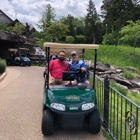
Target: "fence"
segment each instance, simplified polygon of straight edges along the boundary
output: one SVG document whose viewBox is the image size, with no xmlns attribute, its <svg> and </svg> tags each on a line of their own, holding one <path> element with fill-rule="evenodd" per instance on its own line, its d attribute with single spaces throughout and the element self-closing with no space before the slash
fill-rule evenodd
<svg viewBox="0 0 140 140">
<path fill-rule="evenodd" d="M 125 96 L 112 87 L 110 86 L 110 82 L 108 78 L 107 76 L 104 80 L 103 80 L 96 76 L 96 82 L 95 86 L 97 99 L 98 106 L 98 110 L 99 110 L 102 123 L 104 127 L 109 133 L 114 140 L 140 140 L 140 107 Z M 90 77 L 91 75 L 93 73 L 90 73 Z"/>
</svg>

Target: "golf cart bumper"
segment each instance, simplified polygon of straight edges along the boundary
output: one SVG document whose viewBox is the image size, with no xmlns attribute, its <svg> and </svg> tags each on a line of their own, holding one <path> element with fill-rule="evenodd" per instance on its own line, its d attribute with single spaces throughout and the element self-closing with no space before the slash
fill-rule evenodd
<svg viewBox="0 0 140 140">
<path fill-rule="evenodd" d="M 68 129 L 72 128 L 73 129 L 82 128 L 84 124 L 85 120 L 85 119 L 88 115 L 88 114 L 94 110 L 94 108 L 91 109 L 86 111 L 78 112 L 71 112 L 73 113 L 69 112 L 66 112 L 58 111 L 54 109 L 51 108 L 52 111 L 56 114 L 57 114 L 57 115 L 59 119 L 60 125 L 63 127 L 61 128 Z"/>
</svg>

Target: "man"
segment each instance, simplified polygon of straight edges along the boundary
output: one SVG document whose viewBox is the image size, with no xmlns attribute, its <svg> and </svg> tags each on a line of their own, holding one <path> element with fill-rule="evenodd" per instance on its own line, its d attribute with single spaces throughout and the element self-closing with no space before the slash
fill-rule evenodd
<svg viewBox="0 0 140 140">
<path fill-rule="evenodd" d="M 78 55 L 76 51 L 72 51 L 71 54 L 71 59 L 73 59 L 69 62 L 70 66 L 70 71 L 74 71 L 76 69 L 81 69 L 82 73 L 83 72 L 85 71 L 86 73 L 86 66 L 84 62 L 83 61 L 78 59 Z M 79 80 L 87 85 L 89 85 L 90 84 L 88 80 L 87 80 L 85 76 L 81 76 L 80 78 L 81 79 Z M 72 81 L 72 84 L 77 84 L 77 80 L 75 79 L 76 80 Z"/>
<path fill-rule="evenodd" d="M 63 71 L 67 71 L 71 70 L 69 68 L 69 63 L 65 61 L 65 53 L 64 51 L 60 51 L 58 57 L 58 59 L 52 60 L 50 62 L 49 67 L 50 71 L 49 80 L 49 84 L 63 84 L 62 77 L 62 73 Z"/>
<path fill-rule="evenodd" d="M 18 52 L 14 51 L 12 55 L 12 57 L 16 60 L 20 61 L 20 56 Z"/>
</svg>

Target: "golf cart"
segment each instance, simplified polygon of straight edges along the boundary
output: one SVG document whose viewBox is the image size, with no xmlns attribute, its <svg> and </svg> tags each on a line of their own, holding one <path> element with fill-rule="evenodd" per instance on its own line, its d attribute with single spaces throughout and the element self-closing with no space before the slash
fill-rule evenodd
<svg viewBox="0 0 140 140">
<path fill-rule="evenodd" d="M 98 110 L 97 109 L 97 105 L 95 87 L 95 72 L 96 66 L 97 50 L 100 46 L 93 44 L 67 44 L 53 43 L 47 42 L 43 44 L 45 45 L 44 46 L 47 57 L 48 56 L 56 54 L 61 50 L 65 51 L 66 55 L 70 55 L 70 52 L 74 50 L 78 52 L 78 54 L 81 54 L 85 52 L 85 48 L 88 49 L 93 49 L 95 53 L 94 66 L 93 82 L 93 86 L 88 86 L 83 83 L 79 81 L 76 85 L 72 85 L 71 82 L 75 79 L 75 75 L 81 75 L 82 73 L 80 69 L 73 71 L 68 72 L 64 71 L 62 79 L 65 81 L 70 81 L 70 84 L 62 85 L 49 85 L 49 75 L 47 75 L 46 80 L 44 86 L 43 107 L 42 128 L 42 133 L 47 136 L 53 134 L 53 129 L 56 124 L 59 124 L 62 128 L 67 129 L 77 129 L 81 128 L 85 125 L 88 126 L 88 129 L 90 133 L 99 133 L 100 131 L 101 124 L 100 123 L 100 115 Z M 49 71 L 49 57 L 48 59 L 48 73 Z"/>
<path fill-rule="evenodd" d="M 23 66 L 28 65 L 26 66 L 31 66 L 31 62 L 29 58 L 22 54 L 18 57 L 20 57 L 20 60 L 14 60 L 16 59 L 12 57 L 13 53 L 13 51 L 16 49 L 12 49 L 8 51 L 12 52 L 11 53 L 11 57 L 7 59 L 7 65 L 18 65 Z"/>
</svg>

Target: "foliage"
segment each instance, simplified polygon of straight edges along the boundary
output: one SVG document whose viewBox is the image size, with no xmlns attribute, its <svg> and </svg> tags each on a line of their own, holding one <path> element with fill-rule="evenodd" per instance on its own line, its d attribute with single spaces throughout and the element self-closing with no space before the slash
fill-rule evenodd
<svg viewBox="0 0 140 140">
<path fill-rule="evenodd" d="M 136 53 L 135 55 L 131 55 L 133 48 L 129 46 L 118 46 L 104 45 L 100 45 L 99 48 L 98 52 L 97 61 L 100 61 L 105 64 L 115 65 L 116 67 L 121 66 L 125 68 L 128 66 L 130 66 L 135 67 L 139 72 L 140 70 L 140 65 L 138 65 L 139 60 L 140 56 L 140 48 L 136 48 Z M 93 50 L 87 50 L 85 54 L 86 59 L 93 60 Z"/>
<path fill-rule="evenodd" d="M 6 68 L 6 61 L 4 59 L 0 59 L 0 73 L 1 73 L 5 72 Z"/>
<path fill-rule="evenodd" d="M 12 27 L 12 32 L 18 35 L 22 35 L 22 34 L 25 30 L 25 26 L 22 24 L 18 22 L 18 24 L 17 22 L 13 28 Z"/>
<path fill-rule="evenodd" d="M 136 73 L 132 72 L 133 71 L 124 70 L 123 74 L 123 78 L 124 77 L 128 79 L 135 79 L 136 77 Z"/>
<path fill-rule="evenodd" d="M 120 30 L 122 27 L 127 25 L 127 21 L 130 20 L 131 20 L 135 21 L 139 19 L 140 12 L 140 8 L 139 1 L 137 0 L 119 0 L 121 1 L 115 0 L 104 0 L 102 1 L 103 5 L 101 6 L 101 10 L 102 16 L 104 19 L 103 23 L 107 24 L 108 28 L 108 33 L 112 32 L 111 31 L 110 29 L 113 27 L 114 30 Z"/>
<path fill-rule="evenodd" d="M 0 30 L 6 31 L 8 27 L 6 23 L 0 23 Z"/>
<path fill-rule="evenodd" d="M 73 43 L 74 41 L 74 37 L 70 36 L 66 36 L 66 42 L 69 43 Z"/>
<path fill-rule="evenodd" d="M 12 32 L 13 28 L 14 27 L 9 26 L 8 27 L 6 23 L 0 23 L 0 30 L 5 31 Z"/>
<path fill-rule="evenodd" d="M 103 38 L 102 44 L 106 45 L 104 44 L 113 45 L 117 45 L 118 43 L 118 35 L 119 31 L 115 30 L 114 29 L 111 33 L 107 34 L 106 33 L 103 37 Z"/>
<path fill-rule="evenodd" d="M 133 41 L 134 53 L 135 55 L 135 49 L 137 42 L 140 37 L 140 20 L 139 20 L 135 22 L 131 21 L 128 21 L 129 24 L 128 25 L 123 27 L 120 32 L 122 36 L 121 39 L 122 40 L 125 42 L 129 41 Z"/>
<path fill-rule="evenodd" d="M 74 27 L 75 29 L 74 24 L 74 17 L 72 15 L 68 14 L 67 19 L 65 24 L 69 27 L 68 28 L 69 32 L 67 34 L 74 37 L 75 35 L 75 31 Z"/>
<path fill-rule="evenodd" d="M 66 36 L 66 34 L 69 30 L 68 31 L 68 26 L 62 23 L 57 22 L 53 22 L 53 24 L 52 22 L 50 26 L 46 28 L 46 34 L 50 36 L 52 39 L 59 40 L 61 38 Z"/>
<path fill-rule="evenodd" d="M 95 5 L 92 1 L 93 0 L 89 0 L 89 6 L 88 4 L 87 14 L 85 18 L 85 33 L 87 41 L 87 42 L 95 44 L 96 42 L 96 35 L 98 31 L 97 30 L 97 26 L 96 24 L 98 20 L 99 22 L 99 15 L 98 15 L 96 10 Z"/>
<path fill-rule="evenodd" d="M 40 39 L 43 37 L 42 34 L 42 32 L 36 31 L 32 33 L 32 36 Z"/>
<path fill-rule="evenodd" d="M 115 83 L 116 82 L 111 82 L 111 86 L 114 87 L 114 88 L 125 96 L 126 96 L 128 91 Z"/>
<path fill-rule="evenodd" d="M 46 29 L 46 28 L 50 26 L 51 22 L 55 21 L 54 17 L 55 19 L 55 12 L 54 8 L 52 8 L 50 4 L 47 4 L 44 11 L 43 10 L 42 16 L 37 25 L 39 29 L 40 28 L 44 33 Z"/>
<path fill-rule="evenodd" d="M 86 41 L 86 39 L 84 35 L 76 35 L 75 39 L 75 43 L 79 44 L 77 43 L 81 44 L 84 44 Z"/>
</svg>

